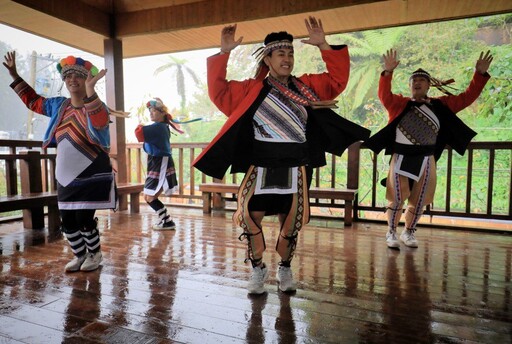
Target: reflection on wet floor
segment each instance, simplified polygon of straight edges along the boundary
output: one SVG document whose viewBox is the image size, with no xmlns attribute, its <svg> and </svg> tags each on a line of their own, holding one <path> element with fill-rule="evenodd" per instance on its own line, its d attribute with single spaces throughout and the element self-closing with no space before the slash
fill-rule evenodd
<svg viewBox="0 0 512 344">
<path fill-rule="evenodd" d="M 299 287 L 296 293 L 286 294 L 278 291 L 275 276 L 279 259 L 274 249 L 279 230 L 274 220 L 263 223 L 267 244 L 266 261 L 271 273 L 266 285 L 268 293 L 257 296 L 247 295 L 245 287 L 251 268 L 244 262 L 246 245 L 238 240 L 239 232 L 230 221 L 231 213 L 215 213 L 208 217 L 194 209 L 177 209 L 174 215 L 177 231 L 157 232 L 150 229 L 154 219 L 150 210 L 143 207 L 140 214 L 98 212 L 104 260 L 101 268 L 93 272 L 63 273 L 63 267 L 73 255 L 63 238 L 47 238 L 47 231 L 11 230 L 16 224 L 0 225 L 0 343 L 359 343 L 404 343 L 461 342 L 510 343 L 512 338 L 512 304 L 511 295 L 512 235 L 420 228 L 417 233 L 420 244 L 419 249 L 388 250 L 385 244 L 383 225 L 359 223 L 345 229 L 341 221 L 314 221 L 301 231 L 292 268 Z"/>
</svg>

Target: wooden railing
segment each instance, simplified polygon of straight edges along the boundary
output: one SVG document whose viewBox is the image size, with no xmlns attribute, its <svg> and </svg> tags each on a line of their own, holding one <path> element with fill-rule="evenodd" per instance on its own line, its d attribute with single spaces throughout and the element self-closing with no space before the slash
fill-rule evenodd
<svg viewBox="0 0 512 344">
<path fill-rule="evenodd" d="M 55 171 L 55 164 L 56 158 L 55 149 L 42 149 L 42 141 L 20 140 L 0 140 L 0 186 L 0 195 L 6 195 L 10 196 L 20 194 L 21 192 L 50 191 L 56 190 Z M 40 169 L 36 174 L 32 169 Z"/>
<path fill-rule="evenodd" d="M 438 180 L 436 195 L 433 205 L 427 209 L 426 213 L 436 217 L 441 216 L 508 221 L 512 220 L 512 142 L 474 142 L 469 145 L 468 152 L 462 157 L 456 154 L 448 147 L 437 164 Z M 380 180 L 387 175 L 389 157 L 382 154 L 376 156 L 366 148 L 355 145 L 340 158 L 327 153 L 327 165 L 317 170 L 313 179 L 313 186 L 324 187 L 358 188 L 358 198 L 355 204 L 355 221 L 381 217 L 386 205 L 385 188 L 380 185 Z M 53 180 L 55 161 L 55 154 L 40 150 L 41 141 L 26 141 L 0 140 L 0 150 L 6 154 L 0 154 L 0 173 L 1 181 L 6 187 L 1 194 L 10 195 L 17 194 L 23 178 L 19 176 L 20 164 L 20 151 L 26 149 L 39 149 L 43 158 L 41 168 L 44 176 L 42 191 L 54 190 Z M 169 198 L 168 201 L 186 206 L 201 207 L 201 194 L 198 189 L 199 184 L 214 180 L 190 166 L 207 143 L 173 143 L 172 148 L 178 177 L 179 187 L 178 193 Z M 127 143 L 127 170 L 128 182 L 143 182 L 146 175 L 146 156 L 140 143 Z M 336 215 L 339 210 L 329 207 L 330 202 L 314 205 L 322 208 L 321 215 Z M 239 174 L 227 174 L 225 178 L 227 183 L 238 183 L 243 176 Z"/>
<path fill-rule="evenodd" d="M 438 216 L 511 221 L 512 217 L 512 197 L 511 193 L 512 177 L 512 142 L 471 142 L 465 156 L 460 156 L 449 147 L 444 151 L 442 156 L 437 163 L 437 186 L 435 198 L 433 204 L 427 208 L 425 214 Z M 385 188 L 380 185 L 380 180 L 386 177 L 389 164 L 389 157 L 381 153 L 377 156 L 363 146 L 361 153 L 359 183 L 359 200 L 357 206 L 358 217 L 367 218 L 367 212 L 383 211 L 386 204 L 385 195 Z"/>
<path fill-rule="evenodd" d="M 428 207 L 425 214 L 435 216 L 512 221 L 512 142 L 471 142 L 465 155 L 461 157 L 448 146 L 437 164 L 438 178 L 436 195 L 433 205 Z M 373 219 L 378 215 L 382 216 L 387 202 L 385 198 L 385 188 L 380 185 L 380 180 L 386 177 L 389 165 L 389 157 L 382 154 L 376 155 L 368 149 L 355 145 L 340 157 L 327 154 L 327 165 L 317 170 L 313 180 L 313 186 L 324 187 L 358 188 L 359 192 L 355 207 L 355 220 Z M 197 188 L 200 183 L 212 180 L 190 167 L 190 163 L 206 145 L 206 143 L 192 143 L 190 144 L 173 144 L 173 154 L 177 167 L 180 185 L 180 193 L 175 197 L 193 200 L 199 203 L 200 195 Z M 129 154 L 132 158 L 129 174 L 134 182 L 140 180 L 146 165 L 141 163 L 145 156 L 141 151 L 142 144 L 128 144 Z M 328 203 L 314 205 L 325 207 L 323 214 L 336 215 L 336 209 L 329 209 Z M 235 174 L 226 176 L 226 182 L 237 182 L 244 176 Z"/>
</svg>

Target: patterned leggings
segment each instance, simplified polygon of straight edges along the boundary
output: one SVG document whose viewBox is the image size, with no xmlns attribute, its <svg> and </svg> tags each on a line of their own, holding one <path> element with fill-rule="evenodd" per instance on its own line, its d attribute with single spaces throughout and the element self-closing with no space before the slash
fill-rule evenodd
<svg viewBox="0 0 512 344">
<path fill-rule="evenodd" d="M 397 158 L 396 155 L 393 155 L 387 180 L 386 191 L 386 198 L 388 202 L 386 211 L 389 228 L 396 231 L 403 211 L 405 200 L 408 200 L 407 208 L 405 216 L 405 229 L 415 229 L 418 222 L 424 210 L 425 206 L 433 202 L 436 185 L 436 165 L 434 157 L 430 156 L 424 171 L 419 181 L 414 181 L 411 188 L 409 178 L 393 172 Z"/>
<path fill-rule="evenodd" d="M 256 185 L 257 169 L 253 166 L 251 166 L 245 176 L 239 188 L 237 200 L 237 210 L 232 217 L 235 224 L 243 229 L 243 233 L 239 236 L 241 241 L 245 237 L 248 241 L 248 251 L 246 261 L 250 260 L 253 266 L 257 266 L 263 260 L 263 253 L 266 248 L 262 227 L 257 225 L 251 217 L 249 207 L 249 202 L 254 193 Z M 304 225 L 309 222 L 309 208 L 308 185 L 304 166 L 298 168 L 298 184 L 297 193 L 293 194 L 292 203 L 289 211 L 281 225 L 279 237 L 275 247 L 283 262 L 288 262 L 292 260 L 296 246 L 298 233 Z"/>
<path fill-rule="evenodd" d="M 81 210 L 60 210 L 60 213 L 62 221 L 62 230 L 66 237 L 75 256 L 82 256 L 88 252 L 94 253 L 100 251 L 100 239 L 99 232 L 97 228 L 97 219 L 94 218 L 95 210 L 89 209 L 85 209 Z"/>
</svg>

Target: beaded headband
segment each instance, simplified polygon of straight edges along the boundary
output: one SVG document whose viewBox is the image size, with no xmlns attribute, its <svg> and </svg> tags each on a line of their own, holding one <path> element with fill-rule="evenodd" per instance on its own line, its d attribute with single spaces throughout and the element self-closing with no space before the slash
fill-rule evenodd
<svg viewBox="0 0 512 344">
<path fill-rule="evenodd" d="M 71 73 L 77 73 L 80 77 L 87 78 L 89 71 L 90 71 L 92 76 L 98 75 L 98 68 L 94 66 L 91 62 L 84 60 L 80 57 L 68 56 L 68 57 L 61 59 L 59 63 L 57 63 L 56 67 L 62 77 L 63 81 L 67 75 Z"/>
<path fill-rule="evenodd" d="M 287 40 L 280 40 L 282 41 L 277 41 L 271 42 L 266 45 L 259 48 L 252 54 L 258 60 L 265 56 L 269 55 L 270 54 L 275 50 L 282 49 L 291 49 L 293 52 L 293 44 L 291 41 Z"/>
<path fill-rule="evenodd" d="M 421 77 L 426 78 L 429 82 L 431 78 L 431 77 L 429 73 L 424 70 L 420 68 L 421 69 L 418 69 L 412 73 L 409 79 L 411 79 L 415 77 Z"/>
<path fill-rule="evenodd" d="M 420 68 L 421 69 L 418 69 L 412 73 L 409 80 L 410 80 L 414 77 L 421 77 L 425 78 L 429 81 L 430 85 L 436 88 L 443 93 L 447 95 L 453 95 L 450 91 L 449 89 L 453 90 L 457 90 L 457 89 L 451 86 L 447 86 L 455 82 L 455 80 L 453 79 L 443 80 L 437 79 L 433 77 L 427 72 L 424 70 Z"/>
</svg>

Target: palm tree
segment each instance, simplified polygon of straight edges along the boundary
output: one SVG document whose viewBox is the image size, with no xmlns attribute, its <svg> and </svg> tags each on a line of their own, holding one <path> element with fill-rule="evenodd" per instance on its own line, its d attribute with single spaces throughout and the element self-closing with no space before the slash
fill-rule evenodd
<svg viewBox="0 0 512 344">
<path fill-rule="evenodd" d="M 196 85 L 200 83 L 199 79 L 193 70 L 187 66 L 186 67 L 187 60 L 178 58 L 171 55 L 167 55 L 169 61 L 164 64 L 156 69 L 154 73 L 155 76 L 167 70 L 171 70 L 171 78 L 176 80 L 176 88 L 177 92 L 181 99 L 180 106 L 181 115 L 187 118 L 188 114 L 186 112 L 186 95 L 185 72 L 194 81 Z"/>
</svg>

